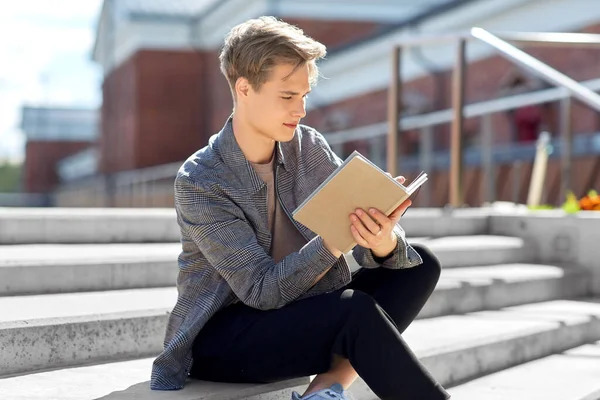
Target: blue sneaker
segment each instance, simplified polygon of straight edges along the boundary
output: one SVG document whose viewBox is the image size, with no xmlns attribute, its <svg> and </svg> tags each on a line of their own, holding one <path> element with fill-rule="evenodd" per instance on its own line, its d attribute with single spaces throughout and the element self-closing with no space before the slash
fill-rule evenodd
<svg viewBox="0 0 600 400">
<path fill-rule="evenodd" d="M 293 392 L 292 396 L 292 400 L 351 400 L 344 395 L 343 387 L 339 384 L 333 384 L 330 388 L 324 389 L 314 393 L 309 394 L 305 397 L 301 397 L 297 392 Z"/>
</svg>

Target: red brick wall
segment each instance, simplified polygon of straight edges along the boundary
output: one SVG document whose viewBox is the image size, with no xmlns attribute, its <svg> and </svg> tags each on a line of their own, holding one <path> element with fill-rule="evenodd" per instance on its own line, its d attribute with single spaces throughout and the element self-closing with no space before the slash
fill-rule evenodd
<svg viewBox="0 0 600 400">
<path fill-rule="evenodd" d="M 213 51 L 205 53 L 205 73 L 203 78 L 205 82 L 210 82 L 207 86 L 211 92 L 206 93 L 210 101 L 209 126 L 209 131 L 216 134 L 223 126 L 226 119 L 231 115 L 233 108 L 233 102 L 230 88 L 226 79 L 220 70 L 218 55 L 219 51 Z"/>
<path fill-rule="evenodd" d="M 103 84 L 103 103 L 101 109 L 101 126 L 99 138 L 100 156 L 100 171 L 104 173 L 111 173 L 135 168 L 136 145 L 135 141 L 139 123 L 137 116 L 137 104 L 136 97 L 138 68 L 136 64 L 136 59 L 132 57 L 105 77 Z"/>
<path fill-rule="evenodd" d="M 297 18 L 282 18 L 287 22 L 297 26 L 302 29 L 304 33 L 327 46 L 329 50 L 351 43 L 373 34 L 387 25 L 385 24 L 374 22 L 349 21 L 331 20 L 312 20 Z"/>
<path fill-rule="evenodd" d="M 57 162 L 64 158 L 84 150 L 93 145 L 89 142 L 40 141 L 28 141 L 26 145 L 23 184 L 25 192 L 32 193 L 47 193 L 54 189 L 59 182 L 59 178 L 57 174 Z"/>
<path fill-rule="evenodd" d="M 215 92 L 206 65 L 210 57 L 206 53 L 191 51 L 164 51 L 140 50 L 105 79 L 103 90 L 104 101 L 102 113 L 101 156 L 102 173 L 115 172 L 146 167 L 184 160 L 195 151 L 205 145 L 213 132 L 211 119 L 214 106 L 211 97 Z"/>
<path fill-rule="evenodd" d="M 203 54 L 195 52 L 139 51 L 136 56 L 138 87 L 136 95 L 138 128 L 135 142 L 137 151 L 135 158 L 135 168 L 141 168 L 183 160 L 206 143 L 206 126 L 208 101 L 204 93 L 207 82 L 203 82 L 202 76 L 203 68 Z"/>
</svg>

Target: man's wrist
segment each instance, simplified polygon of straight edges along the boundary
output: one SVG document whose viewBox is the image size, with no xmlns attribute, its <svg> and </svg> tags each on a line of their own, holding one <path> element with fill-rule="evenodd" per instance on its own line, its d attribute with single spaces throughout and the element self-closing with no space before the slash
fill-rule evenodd
<svg viewBox="0 0 600 400">
<path fill-rule="evenodd" d="M 374 257 L 382 259 L 390 257 L 397 247 L 398 243 L 398 238 L 396 234 L 392 232 L 391 234 L 390 241 L 385 243 L 381 247 L 370 249 Z"/>
</svg>

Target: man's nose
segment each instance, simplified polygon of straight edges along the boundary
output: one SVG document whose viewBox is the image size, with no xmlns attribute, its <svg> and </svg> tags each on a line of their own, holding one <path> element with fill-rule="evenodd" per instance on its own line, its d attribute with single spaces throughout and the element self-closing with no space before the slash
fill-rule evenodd
<svg viewBox="0 0 600 400">
<path fill-rule="evenodd" d="M 300 118 L 304 118 L 306 116 L 306 112 L 305 101 L 302 101 L 300 105 L 296 107 L 293 113 L 294 117 Z"/>
</svg>

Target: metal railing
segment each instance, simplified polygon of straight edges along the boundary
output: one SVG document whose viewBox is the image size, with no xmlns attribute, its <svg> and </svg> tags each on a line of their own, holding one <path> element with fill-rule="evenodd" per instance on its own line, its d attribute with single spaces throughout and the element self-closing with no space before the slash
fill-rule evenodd
<svg viewBox="0 0 600 400">
<path fill-rule="evenodd" d="M 388 113 L 387 168 L 392 175 L 397 175 L 397 141 L 403 125 L 400 116 L 402 93 L 402 84 L 400 72 L 402 51 L 408 48 L 435 44 L 439 45 L 441 41 L 454 42 L 457 46 L 456 60 L 452 81 L 452 110 L 447 112 L 452 114 L 450 149 L 451 158 L 449 196 L 451 206 L 458 207 L 464 204 L 463 171 L 463 125 L 465 117 L 465 101 L 466 59 L 467 41 L 478 40 L 489 45 L 507 59 L 525 68 L 540 78 L 567 91 L 568 95 L 562 103 L 561 112 L 561 134 L 564 145 L 564 150 L 561 163 L 561 197 L 563 197 L 570 184 L 572 134 L 571 127 L 571 97 L 576 98 L 596 111 L 600 111 L 600 96 L 585 86 L 523 51 L 508 41 L 524 44 L 541 44 L 545 46 L 557 46 L 574 45 L 584 47 L 600 47 L 600 35 L 579 33 L 522 33 L 518 32 L 493 34 L 481 28 L 473 28 L 466 33 L 450 34 L 439 36 L 427 36 L 407 39 L 396 44 L 392 53 L 392 82 L 389 90 Z M 493 110 L 481 110 L 481 115 L 490 114 Z M 420 126 L 428 126 L 436 124 L 432 121 Z"/>
<path fill-rule="evenodd" d="M 463 122 L 465 118 L 482 117 L 482 135 L 483 151 L 481 157 L 484 175 L 489 178 L 486 182 L 487 200 L 491 200 L 494 185 L 493 166 L 493 137 L 491 116 L 495 113 L 512 110 L 525 106 L 561 101 L 561 191 L 562 197 L 569 186 L 572 153 L 571 110 L 573 97 L 600 112 L 600 96 L 594 92 L 600 90 L 600 78 L 579 83 L 521 50 L 509 42 L 550 46 L 600 47 L 600 35 L 575 33 L 497 32 L 493 34 L 480 28 L 474 28 L 469 31 L 454 34 L 430 35 L 408 38 L 396 44 L 392 51 L 392 80 L 388 93 L 388 121 L 326 134 L 327 141 L 333 146 L 353 141 L 374 139 L 387 135 L 386 157 L 388 171 L 396 176 L 398 167 L 397 140 L 403 131 L 419 129 L 422 145 L 419 154 L 421 169 L 430 170 L 434 164 L 432 126 L 451 123 L 450 174 L 450 205 L 461 206 L 464 200 L 463 171 L 464 150 L 463 145 Z M 423 114 L 401 117 L 402 82 L 400 70 L 403 50 L 412 47 L 444 44 L 457 44 L 456 62 L 453 71 L 453 85 L 452 108 Z M 466 105 L 464 99 L 466 72 L 466 57 L 467 43 L 471 40 L 477 40 L 489 45 L 502 55 L 557 87 L 494 99 Z M 182 162 L 115 174 L 113 184 L 115 191 L 132 195 L 136 192 L 147 195 L 161 188 L 156 183 L 173 178 Z M 152 201 L 143 199 L 142 206 L 151 205 Z"/>
</svg>

